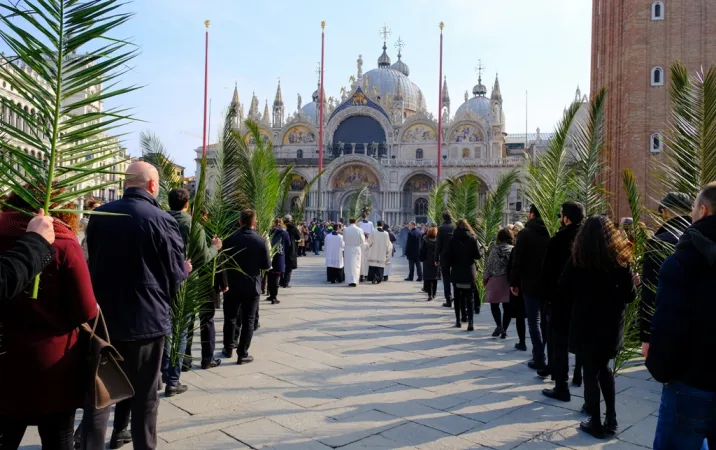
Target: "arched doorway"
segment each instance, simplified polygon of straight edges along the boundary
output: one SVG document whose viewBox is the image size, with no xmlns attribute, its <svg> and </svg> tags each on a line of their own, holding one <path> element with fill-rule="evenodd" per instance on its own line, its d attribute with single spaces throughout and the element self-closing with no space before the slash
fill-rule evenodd
<svg viewBox="0 0 716 450">
<path fill-rule="evenodd" d="M 338 216 L 347 219 L 352 215 L 351 205 L 357 193 L 367 188 L 366 200 L 370 203 L 371 208 L 370 219 L 375 222 L 380 219 L 381 215 L 380 195 L 378 195 L 380 191 L 379 177 L 373 168 L 364 163 L 348 163 L 337 168 L 329 181 L 329 187 L 334 193 L 334 205 L 339 206 L 335 212 Z"/>
<path fill-rule="evenodd" d="M 427 216 L 427 197 L 434 184 L 434 180 L 429 175 L 422 173 L 418 173 L 408 178 L 403 187 L 401 202 L 401 210 L 404 222 L 411 221 L 415 221 L 419 223 L 425 223 L 428 221 Z M 418 214 L 418 200 L 425 200 L 425 212 L 422 214 Z M 420 201 L 420 206 L 424 203 Z"/>
<path fill-rule="evenodd" d="M 428 223 L 428 201 L 426 198 L 420 197 L 415 202 L 414 208 L 415 222 L 418 223 Z"/>
</svg>

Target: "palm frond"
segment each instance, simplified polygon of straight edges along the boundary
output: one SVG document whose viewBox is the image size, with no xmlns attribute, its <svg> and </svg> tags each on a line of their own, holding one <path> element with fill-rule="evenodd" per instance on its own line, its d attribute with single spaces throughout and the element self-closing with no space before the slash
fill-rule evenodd
<svg viewBox="0 0 716 450">
<path fill-rule="evenodd" d="M 448 209 L 445 202 L 446 194 L 449 188 L 449 183 L 443 181 L 432 186 L 428 195 L 428 209 L 427 214 L 430 222 L 439 225 L 442 221 L 442 214 Z"/>
<path fill-rule="evenodd" d="M 238 135 L 237 131 L 232 131 L 236 148 L 236 184 L 233 189 L 236 196 L 239 209 L 253 209 L 257 216 L 257 231 L 267 239 L 275 212 L 276 206 L 281 199 L 283 182 L 294 167 L 290 166 L 280 172 L 272 150 L 271 140 L 264 140 L 259 126 L 255 121 L 248 120 L 244 123 L 249 131 L 248 139 Z"/>
<path fill-rule="evenodd" d="M 606 169 L 602 153 L 604 146 L 604 119 L 607 91 L 604 87 L 591 100 L 589 107 L 589 115 L 586 123 L 577 123 L 575 136 L 576 160 L 573 166 L 575 171 L 574 186 L 575 199 L 583 204 L 587 216 L 604 213 L 607 203 L 605 188 L 606 177 L 602 176 Z"/>
<path fill-rule="evenodd" d="M 478 241 L 483 249 L 490 250 L 494 244 L 495 239 L 500 228 L 503 222 L 503 217 L 507 204 L 507 198 L 511 190 L 513 185 L 519 182 L 520 178 L 519 172 L 515 169 L 500 175 L 495 185 L 494 190 L 489 193 L 485 202 L 478 212 L 478 224 L 475 230 L 477 235 Z"/>
<path fill-rule="evenodd" d="M 350 206 L 350 210 L 349 212 L 352 218 L 355 218 L 356 220 L 360 219 L 363 215 L 368 213 L 369 203 L 368 205 L 369 185 L 363 185 L 360 189 L 356 189 L 355 192 L 351 198 Z"/>
<path fill-rule="evenodd" d="M 159 194 L 157 199 L 163 209 L 168 210 L 168 195 L 171 190 L 182 186 L 182 178 L 177 174 L 175 165 L 158 136 L 150 131 L 142 131 L 140 134 L 140 146 L 142 153 L 142 159 L 155 167 L 159 175 Z"/>
<path fill-rule="evenodd" d="M 573 183 L 573 173 L 570 169 L 569 164 L 567 145 L 570 128 L 578 111 L 580 105 L 575 102 L 566 110 L 562 120 L 558 123 L 553 137 L 545 153 L 538 156 L 536 160 L 530 159 L 526 171 L 526 195 L 529 201 L 536 206 L 542 217 L 550 235 L 554 235 L 560 227 L 558 217 L 561 207 L 570 191 Z"/>
<path fill-rule="evenodd" d="M 637 273 L 641 273 L 643 258 L 648 236 L 645 228 L 640 225 L 643 212 L 643 205 L 634 173 L 629 169 L 625 169 L 622 173 L 622 185 L 628 201 L 634 225 L 633 249 L 634 257 L 634 263 L 633 270 Z M 639 355 L 641 341 L 640 337 L 639 316 L 641 305 L 642 291 L 644 287 L 641 285 L 637 287 L 637 298 L 627 306 L 625 324 L 623 334 L 624 344 L 615 357 L 614 373 L 618 374 L 628 361 Z"/>
<path fill-rule="evenodd" d="M 479 201 L 479 192 L 480 180 L 476 175 L 468 174 L 460 178 L 447 180 L 449 187 L 447 208 L 455 219 L 466 219 L 473 229 L 477 226 L 477 213 Z"/>
<path fill-rule="evenodd" d="M 127 64 L 137 55 L 137 49 L 126 41 L 111 35 L 131 18 L 132 14 L 121 12 L 121 0 L 32 0 L 0 3 L 0 38 L 9 49 L 11 56 L 3 57 L 0 66 L 0 76 L 23 99 L 29 110 L 7 99 L 2 99 L 2 109 L 20 120 L 3 122 L 0 143 L 0 173 L 13 175 L 3 177 L 3 184 L 35 209 L 43 208 L 47 215 L 52 204 L 64 204 L 89 190 L 76 188 L 82 184 L 94 184 L 117 163 L 107 156 L 120 156 L 121 148 L 107 136 L 133 118 L 126 110 L 117 108 L 104 110 L 96 107 L 100 102 L 134 91 L 137 87 L 119 87 L 120 79 L 131 67 Z M 32 147 L 40 156 L 27 156 L 19 147 Z M 37 295 L 39 276 L 33 290 L 33 298 Z"/>
<path fill-rule="evenodd" d="M 692 198 L 696 197 L 702 186 L 716 179 L 716 66 L 712 66 L 705 74 L 700 72 L 690 75 L 683 63 L 672 64 L 670 72 L 671 76 L 670 95 L 672 110 L 669 131 L 665 139 L 666 145 L 663 158 L 658 165 L 658 171 L 662 178 L 664 191 L 683 192 Z"/>
<path fill-rule="evenodd" d="M 306 184 L 300 195 L 298 205 L 290 212 L 294 215 L 294 219 L 297 223 L 304 220 L 306 204 L 309 195 L 313 186 L 322 176 L 326 172 L 323 170 L 310 180 Z"/>
</svg>

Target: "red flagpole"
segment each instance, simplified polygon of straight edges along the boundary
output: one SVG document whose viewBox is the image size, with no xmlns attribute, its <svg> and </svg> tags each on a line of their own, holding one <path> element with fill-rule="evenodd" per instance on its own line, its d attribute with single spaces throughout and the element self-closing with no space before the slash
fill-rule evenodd
<svg viewBox="0 0 716 450">
<path fill-rule="evenodd" d="M 443 33 L 444 23 L 441 21 L 439 25 L 440 29 L 440 49 L 439 72 L 439 87 L 438 91 L 439 97 L 438 124 L 438 145 L 437 150 L 438 154 L 437 169 L 437 179 L 439 184 L 441 179 L 442 159 L 442 84 L 442 72 L 443 50 Z"/>
<path fill-rule="evenodd" d="M 319 139 L 318 146 L 319 144 L 318 155 L 318 172 L 321 173 L 323 169 L 323 149 L 324 127 L 324 59 L 325 37 L 325 29 L 326 21 L 321 22 L 322 33 L 320 77 L 319 96 Z M 320 216 L 322 207 L 321 178 L 318 178 L 318 215 Z"/>
<path fill-rule="evenodd" d="M 203 129 L 203 137 L 202 156 L 205 157 L 207 153 L 207 118 L 208 96 L 208 59 L 209 31 L 210 21 L 206 20 L 204 23 L 206 28 L 205 39 L 205 72 L 204 95 Z"/>
</svg>

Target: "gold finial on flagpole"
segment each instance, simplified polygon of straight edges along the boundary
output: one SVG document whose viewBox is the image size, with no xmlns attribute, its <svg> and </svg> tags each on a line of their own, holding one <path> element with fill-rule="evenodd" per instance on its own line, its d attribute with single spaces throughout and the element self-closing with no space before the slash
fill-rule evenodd
<svg viewBox="0 0 716 450">
<path fill-rule="evenodd" d="M 444 28 L 444 22 L 441 21 L 439 24 L 439 27 L 441 31 L 442 32 Z"/>
<path fill-rule="evenodd" d="M 324 30 L 326 25 L 326 23 L 327 22 L 323 21 L 322 20 L 321 25 L 322 30 Z"/>
<path fill-rule="evenodd" d="M 210 20 L 205 20 L 204 23 L 207 30 L 209 29 L 210 25 Z"/>
</svg>

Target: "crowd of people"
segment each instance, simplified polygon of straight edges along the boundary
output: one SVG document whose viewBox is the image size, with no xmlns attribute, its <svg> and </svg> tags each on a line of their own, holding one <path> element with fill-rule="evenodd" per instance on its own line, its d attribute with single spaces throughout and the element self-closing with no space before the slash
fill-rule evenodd
<svg viewBox="0 0 716 450">
<path fill-rule="evenodd" d="M 570 201 L 561 205 L 561 229 L 551 237 L 537 208 L 531 206 L 528 221 L 500 229 L 488 252 L 479 243 L 468 221 L 445 212 L 441 226 L 410 224 L 396 231 L 380 220 L 375 225 L 365 217 L 332 223 L 315 222 L 294 224 L 291 216 L 274 219 L 268 242 L 256 232 L 255 211 L 242 210 L 237 231 L 224 242 L 205 233 L 188 213 L 189 193 L 181 188 L 169 193 L 170 212 L 159 207 L 159 175 L 153 166 L 140 161 L 129 166 L 124 197 L 104 205 L 88 205 L 99 213 L 86 222 L 85 241 L 77 241 L 78 216 L 59 212 L 50 217 L 35 215 L 21 196 L 11 195 L 0 218 L 0 448 L 18 448 L 28 425 L 37 425 L 44 448 L 103 449 L 111 408 L 97 409 L 88 399 L 83 346 L 79 328 L 103 315 L 111 342 L 122 357 L 121 368 L 134 389 L 134 396 L 115 405 L 111 449 L 131 442 L 135 449 L 155 449 L 160 386 L 169 397 L 188 390 L 179 380 L 182 371 L 193 369 L 191 354 L 193 329 L 187 329 L 179 345 L 184 351 L 177 364 L 169 361 L 167 336 L 172 334 L 170 313 L 175 295 L 191 272 L 199 269 L 221 251 L 241 268 L 216 277 L 214 292 L 199 317 L 201 340 L 201 369 L 210 370 L 223 362 L 215 356 L 214 312 L 223 297 L 224 329 L 222 356 L 243 365 L 254 361 L 249 351 L 254 332 L 259 326 L 260 295 L 277 305 L 279 290 L 291 287 L 291 274 L 308 249 L 325 253 L 326 281 L 356 287 L 362 282 L 378 284 L 388 280 L 393 269 L 397 241 L 409 263 L 408 281 L 421 281 L 429 302 L 437 296 L 438 280 L 442 280 L 446 307 L 455 308 L 455 326 L 474 330 L 473 319 L 483 301 L 489 304 L 496 325 L 492 337 L 506 339 L 510 323 L 514 320 L 519 340 L 514 347 L 525 352 L 528 328 L 533 357 L 528 364 L 541 377 L 553 379 L 555 387 L 542 391 L 546 397 L 570 402 L 570 353 L 576 355 L 571 387 L 584 386 L 584 412 L 589 416 L 579 427 L 596 438 L 608 437 L 618 430 L 614 373 L 610 364 L 624 344 L 626 309 L 635 300 L 640 283 L 643 300 L 639 323 L 646 366 L 655 380 L 664 383 L 654 445 L 657 450 L 698 448 L 716 437 L 716 382 L 709 360 L 711 319 L 716 313 L 712 278 L 716 269 L 716 182 L 705 186 L 696 199 L 672 192 L 659 203 L 664 225 L 649 237 L 641 273 L 635 273 L 634 247 L 635 225 L 624 221 L 617 225 L 604 215 L 586 217 L 582 204 Z M 188 238 L 198 233 L 203 244 L 187 256 Z M 39 273 L 42 281 L 37 299 L 30 296 L 31 280 Z M 78 408 L 85 410 L 79 431 L 73 427 Z M 485 256 L 482 280 L 478 280 L 478 262 Z M 600 403 L 604 398 L 604 421 Z"/>
</svg>

